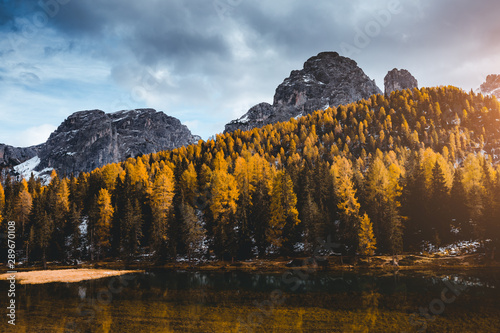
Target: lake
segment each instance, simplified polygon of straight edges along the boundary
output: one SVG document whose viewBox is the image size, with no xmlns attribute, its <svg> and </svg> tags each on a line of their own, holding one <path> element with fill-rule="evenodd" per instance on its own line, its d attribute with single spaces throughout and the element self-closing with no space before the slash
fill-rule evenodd
<svg viewBox="0 0 500 333">
<path fill-rule="evenodd" d="M 375 272 L 355 273 L 290 271 L 279 274 L 271 274 L 240 272 L 210 272 L 172 271 L 156 269 L 142 273 L 75 283 L 55 283 L 40 285 L 17 285 L 17 318 L 15 331 L 8 324 L 4 314 L 0 327 L 6 332 L 243 332 L 500 332 L 500 269 L 481 269 L 443 273 L 436 277 L 430 274 L 410 272 L 388 273 Z M 0 284 L 0 294 L 7 295 L 8 283 L 3 280 Z M 7 297 L 2 297 L 2 308 L 7 306 Z"/>
</svg>

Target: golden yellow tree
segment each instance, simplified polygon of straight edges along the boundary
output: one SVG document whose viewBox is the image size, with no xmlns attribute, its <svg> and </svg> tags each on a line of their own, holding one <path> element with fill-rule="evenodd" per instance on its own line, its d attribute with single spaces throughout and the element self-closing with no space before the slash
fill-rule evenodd
<svg viewBox="0 0 500 333">
<path fill-rule="evenodd" d="M 114 211 L 113 207 L 111 203 L 111 197 L 107 189 L 100 189 L 97 200 L 97 210 L 98 214 L 96 223 L 95 234 L 97 242 L 98 250 L 99 256 L 102 248 L 107 248 L 110 244 L 110 235 L 111 223 Z"/>
<path fill-rule="evenodd" d="M 376 248 L 376 240 L 373 231 L 373 227 L 371 222 L 366 212 L 360 220 L 360 225 L 358 235 L 358 250 L 361 255 L 367 255 L 371 256 L 374 255 Z"/>
<path fill-rule="evenodd" d="M 187 169 L 182 173 L 180 181 L 180 188 L 182 192 L 185 202 L 193 206 L 195 205 L 197 184 L 197 174 L 195 169 L 193 163 L 190 163 Z"/>
<path fill-rule="evenodd" d="M 29 218 L 29 215 L 31 211 L 32 205 L 32 197 L 28 190 L 28 184 L 24 178 L 21 183 L 21 189 L 18 195 L 17 199 L 15 203 L 15 213 L 18 221 L 21 225 L 21 234 L 24 238 L 25 230 L 25 226 Z"/>
<path fill-rule="evenodd" d="M 68 185 L 69 179 L 65 178 L 61 180 L 61 181 L 58 185 L 56 192 L 56 205 L 66 214 L 69 210 L 69 190 Z"/>
<path fill-rule="evenodd" d="M 347 158 L 339 156 L 335 156 L 331 169 L 331 173 L 333 177 L 334 189 L 341 222 L 340 227 L 340 231 L 351 244 L 347 244 L 354 247 L 357 241 L 356 239 L 360 216 L 359 215 L 360 205 L 356 196 L 356 191 L 353 182 L 353 172 L 352 163 Z"/>
<path fill-rule="evenodd" d="M 283 171 L 278 171 L 275 177 L 273 184 L 271 195 L 269 228 L 268 228 L 266 233 L 268 242 L 279 250 L 287 240 L 289 236 L 286 232 L 293 227 L 301 222 L 298 216 L 298 211 L 296 207 L 297 203 L 297 198 L 293 188 L 293 183 L 289 175 Z"/>
<path fill-rule="evenodd" d="M 216 242 L 216 251 L 220 254 L 227 252 L 233 252 L 235 248 L 230 248 L 229 242 L 235 239 L 233 238 L 235 216 L 239 194 L 237 183 L 235 178 L 227 172 L 225 168 L 220 168 L 215 170 L 211 173 L 209 189 L 210 189 L 210 196 L 209 209 L 214 220 L 213 231 Z"/>
<path fill-rule="evenodd" d="M 157 173 L 152 187 L 151 198 L 151 206 L 153 218 L 151 226 L 151 235 L 153 248 L 158 254 L 168 238 L 168 222 L 172 207 L 172 203 L 174 195 L 174 176 L 172 171 L 169 167 L 165 166 L 162 170 Z"/>
<path fill-rule="evenodd" d="M 2 214 L 5 203 L 5 196 L 4 189 L 0 181 L 0 226 L 2 222 Z"/>
</svg>

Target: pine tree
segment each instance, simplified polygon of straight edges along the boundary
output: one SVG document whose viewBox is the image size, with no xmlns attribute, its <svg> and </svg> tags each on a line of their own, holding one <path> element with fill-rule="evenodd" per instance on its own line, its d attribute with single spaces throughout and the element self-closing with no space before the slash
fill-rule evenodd
<svg viewBox="0 0 500 333">
<path fill-rule="evenodd" d="M 252 236 L 255 240 L 255 245 L 257 248 L 259 256 L 263 256 L 269 244 L 267 240 L 266 234 L 269 227 L 271 192 L 273 180 L 273 171 L 267 161 L 259 155 L 254 155 L 250 158 L 249 162 L 254 173 L 254 177 L 252 179 L 252 185 L 254 189 L 252 197 L 252 201 L 250 207 L 249 220 L 250 226 L 249 228 L 252 232 Z"/>
<path fill-rule="evenodd" d="M 418 154 L 414 154 L 409 162 L 407 169 L 407 174 L 404 181 L 402 214 L 403 216 L 405 233 L 404 234 L 404 245 L 410 250 L 415 251 L 419 250 L 423 240 L 430 240 L 431 231 L 429 231 L 431 227 L 428 222 L 429 221 L 428 204 L 425 174 L 420 164 L 420 158 Z"/>
<path fill-rule="evenodd" d="M 455 240 L 471 240 L 473 236 L 472 233 L 472 227 L 470 223 L 469 213 L 467 205 L 467 199 L 465 190 L 463 186 L 462 179 L 462 172 L 459 167 L 455 172 L 452 186 L 450 194 L 450 202 L 449 200 L 450 208 L 450 220 L 454 228 L 458 233 L 455 237 Z"/>
<path fill-rule="evenodd" d="M 478 157 L 471 153 L 465 158 L 463 165 L 462 182 L 465 189 L 470 220 L 470 222 L 473 228 L 473 232 L 475 237 L 483 240 L 485 236 L 485 230 L 481 222 L 483 214 L 484 206 L 483 200 L 484 196 L 483 172 L 479 157 Z"/>
<path fill-rule="evenodd" d="M 53 222 L 48 213 L 45 211 L 44 206 L 43 198 L 38 197 L 34 203 L 33 211 L 31 215 L 31 219 L 33 222 L 35 239 L 31 240 L 42 250 L 42 260 L 43 268 L 47 270 L 47 258 L 46 253 L 49 246 L 52 238 L 53 226 Z"/>
<path fill-rule="evenodd" d="M 138 201 L 136 198 L 133 202 L 131 198 L 127 198 L 119 221 L 121 227 L 120 230 L 120 247 L 119 252 L 123 254 L 129 262 L 138 251 L 142 234 L 142 217 Z"/>
<path fill-rule="evenodd" d="M 432 181 L 430 195 L 429 205 L 431 213 L 430 218 L 430 222 L 435 232 L 434 243 L 439 246 L 441 242 L 450 242 L 450 230 L 449 194 L 443 170 L 436 159 L 432 172 Z"/>
<path fill-rule="evenodd" d="M 83 243 L 82 236 L 80 229 L 81 221 L 82 223 L 81 216 L 81 212 L 73 202 L 69 212 L 68 222 L 66 227 L 65 234 L 70 240 L 69 253 L 69 257 L 76 259 L 81 258 L 82 254 L 80 251 Z"/>
<path fill-rule="evenodd" d="M 188 257 L 190 261 L 195 253 L 201 253 L 203 248 L 203 242 L 205 238 L 206 233 L 202 223 L 198 218 L 193 207 L 188 204 L 183 203 L 180 210 L 182 218 L 183 225 L 186 236 L 186 241 Z"/>
<path fill-rule="evenodd" d="M 26 229 L 32 207 L 32 196 L 28 191 L 28 187 L 27 182 L 23 179 L 21 183 L 21 189 L 18 194 L 16 202 L 14 208 L 14 210 L 19 228 L 21 237 L 21 244 L 17 245 L 21 248 L 25 248 L 28 236 L 26 233 Z"/>
<path fill-rule="evenodd" d="M 249 220 L 251 208 L 253 191 L 254 191 L 253 181 L 253 170 L 251 170 L 251 164 L 246 161 L 243 157 L 238 157 L 235 162 L 234 172 L 233 174 L 237 183 L 239 195 L 238 196 L 236 216 L 237 220 L 238 236 L 238 258 L 248 259 L 251 255 L 251 249 L 253 245 L 251 239 L 250 228 L 250 224 Z"/>
</svg>

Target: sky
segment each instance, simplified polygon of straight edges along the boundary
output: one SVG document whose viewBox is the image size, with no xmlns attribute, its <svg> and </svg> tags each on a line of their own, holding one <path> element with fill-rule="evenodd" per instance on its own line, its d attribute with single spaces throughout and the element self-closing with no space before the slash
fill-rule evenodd
<svg viewBox="0 0 500 333">
<path fill-rule="evenodd" d="M 415 76 L 421 86 L 455 85 L 466 90 L 478 88 L 488 74 L 500 73 L 500 21 L 498 17 L 500 2 L 492 0 L 314 0 L 142 0 L 0 0 L 0 143 L 23 147 L 43 143 L 64 119 L 75 111 L 97 109 L 107 112 L 149 107 L 178 118 L 194 133 L 205 139 L 223 131 L 226 123 L 243 115 L 250 107 L 261 102 L 272 103 L 276 87 L 295 69 L 301 69 L 307 59 L 323 51 L 336 51 L 355 60 L 368 76 L 383 90 L 383 77 L 392 68 L 406 68 Z"/>
</svg>

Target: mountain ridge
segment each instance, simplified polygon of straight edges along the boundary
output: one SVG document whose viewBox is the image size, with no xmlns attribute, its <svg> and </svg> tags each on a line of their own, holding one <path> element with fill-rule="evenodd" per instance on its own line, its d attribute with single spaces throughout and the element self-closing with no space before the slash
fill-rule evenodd
<svg viewBox="0 0 500 333">
<path fill-rule="evenodd" d="M 26 179 L 32 171 L 36 173 L 53 169 L 64 174 L 78 173 L 84 171 L 89 171 L 107 164 L 123 161 L 127 158 L 174 148 L 194 143 L 202 138 L 192 134 L 188 128 L 177 119 L 155 109 L 146 108 L 142 109 L 124 110 L 111 113 L 106 113 L 99 109 L 78 111 L 68 116 L 50 136 L 45 143 L 33 147 L 19 148 L 0 144 L 0 162 L 3 167 L 15 167 L 19 170 L 25 170 L 23 175 Z"/>
</svg>

